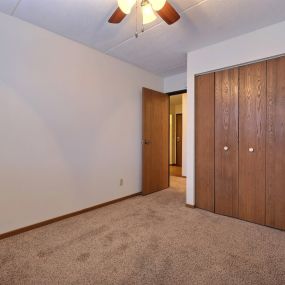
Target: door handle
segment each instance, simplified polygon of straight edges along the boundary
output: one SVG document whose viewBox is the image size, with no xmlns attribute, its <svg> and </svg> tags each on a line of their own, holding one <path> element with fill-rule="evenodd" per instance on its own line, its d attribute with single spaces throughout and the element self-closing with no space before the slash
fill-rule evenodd
<svg viewBox="0 0 285 285">
<path fill-rule="evenodd" d="M 253 153 L 254 152 L 254 148 L 250 147 L 249 150 L 250 153 Z"/>
<path fill-rule="evenodd" d="M 229 147 L 228 146 L 224 146 L 224 151 L 228 151 L 229 149 Z"/>
</svg>

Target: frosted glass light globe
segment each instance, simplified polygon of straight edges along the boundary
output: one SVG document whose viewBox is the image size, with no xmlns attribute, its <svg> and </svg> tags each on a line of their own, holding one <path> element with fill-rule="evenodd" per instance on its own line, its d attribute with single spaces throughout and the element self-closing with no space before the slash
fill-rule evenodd
<svg viewBox="0 0 285 285">
<path fill-rule="evenodd" d="M 165 6 L 166 0 L 149 0 L 149 1 L 152 6 L 152 7 L 155 11 L 159 11 L 160 10 Z"/>
<path fill-rule="evenodd" d="M 144 25 L 152 22 L 157 18 L 155 14 L 151 5 L 149 4 L 145 4 L 147 5 L 142 6 L 143 22 Z"/>
<path fill-rule="evenodd" d="M 130 13 L 133 7 L 136 2 L 136 0 L 118 0 L 118 4 L 119 8 L 123 11 L 123 13 L 127 14 L 131 14 Z"/>
</svg>

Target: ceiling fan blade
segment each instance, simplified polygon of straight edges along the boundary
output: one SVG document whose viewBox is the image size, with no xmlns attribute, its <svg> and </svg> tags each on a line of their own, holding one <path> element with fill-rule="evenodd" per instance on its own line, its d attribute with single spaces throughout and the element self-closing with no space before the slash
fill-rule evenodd
<svg viewBox="0 0 285 285">
<path fill-rule="evenodd" d="M 108 21 L 109 23 L 116 24 L 120 23 L 125 17 L 127 15 L 118 7 Z"/>
<path fill-rule="evenodd" d="M 169 25 L 171 25 L 173 24 L 180 19 L 180 15 L 177 12 L 172 6 L 172 5 L 167 2 L 166 2 L 164 6 L 161 10 L 157 11 L 157 12 L 162 19 Z"/>
</svg>

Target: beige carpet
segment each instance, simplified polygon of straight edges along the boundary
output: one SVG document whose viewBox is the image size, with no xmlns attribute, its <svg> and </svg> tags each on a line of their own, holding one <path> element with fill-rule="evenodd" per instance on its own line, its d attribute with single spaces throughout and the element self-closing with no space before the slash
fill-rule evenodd
<svg viewBox="0 0 285 285">
<path fill-rule="evenodd" d="M 123 284 L 167 284 L 171 285 L 196 284 L 285 284 L 285 232 L 209 213 L 201 210 L 185 208 L 185 190 L 169 189 L 146 197 L 137 197 L 66 220 L 4 240 L 0 241 L 0 284 L 77 284 Z M 183 186 L 182 178 L 175 177 L 171 180 L 176 185 Z"/>
</svg>

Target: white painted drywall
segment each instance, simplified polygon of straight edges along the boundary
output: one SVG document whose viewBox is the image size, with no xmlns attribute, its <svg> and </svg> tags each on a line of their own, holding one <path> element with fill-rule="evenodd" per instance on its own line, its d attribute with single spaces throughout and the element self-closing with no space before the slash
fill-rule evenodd
<svg viewBox="0 0 285 285">
<path fill-rule="evenodd" d="M 187 176 L 187 165 L 188 161 L 187 154 L 187 139 L 188 121 L 188 109 L 187 111 L 188 106 L 187 101 L 188 96 L 187 93 L 183 93 L 185 94 L 182 94 L 182 111 L 183 115 L 182 120 L 182 131 L 183 135 L 182 146 L 182 176 Z"/>
<path fill-rule="evenodd" d="M 9 231 L 141 191 L 141 90 L 143 86 L 163 92 L 163 79 L 128 64 L 12 17 L 0 13 L 0 188 L 0 234 Z M 124 178 L 124 185 L 120 188 L 119 183 L 120 178 Z"/>
<path fill-rule="evenodd" d="M 191 205 L 195 205 L 195 179 L 195 167 L 194 163 L 195 159 L 195 99 L 194 92 L 195 88 L 194 83 L 194 79 L 195 75 L 228 67 L 242 64 L 263 59 L 274 56 L 280 55 L 285 53 L 285 22 L 281 22 L 281 23 L 264 28 L 229 40 L 188 53 L 187 71 L 188 99 L 188 120 L 187 143 L 188 149 L 187 156 L 188 160 L 187 163 L 188 167 L 187 174 L 187 203 Z"/>
<path fill-rule="evenodd" d="M 167 77 L 164 78 L 164 91 L 165 93 L 177 91 L 183 90 L 187 89 L 187 73 L 185 72 L 186 73 L 182 73 Z"/>
</svg>

